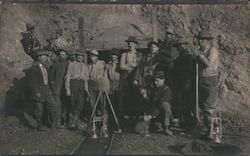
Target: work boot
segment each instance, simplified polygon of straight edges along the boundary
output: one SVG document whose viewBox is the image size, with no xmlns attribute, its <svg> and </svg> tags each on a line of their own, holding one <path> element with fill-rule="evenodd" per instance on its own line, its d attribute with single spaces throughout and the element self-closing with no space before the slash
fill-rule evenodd
<svg viewBox="0 0 250 156">
<path fill-rule="evenodd" d="M 173 132 L 168 128 L 165 128 L 165 129 L 163 133 L 168 136 L 174 136 Z"/>
<path fill-rule="evenodd" d="M 83 122 L 78 119 L 76 122 L 76 128 L 79 130 L 87 130 L 87 124 Z"/>
<path fill-rule="evenodd" d="M 37 127 L 37 131 L 48 131 L 48 128 L 46 126 L 40 125 L 38 126 Z"/>
</svg>

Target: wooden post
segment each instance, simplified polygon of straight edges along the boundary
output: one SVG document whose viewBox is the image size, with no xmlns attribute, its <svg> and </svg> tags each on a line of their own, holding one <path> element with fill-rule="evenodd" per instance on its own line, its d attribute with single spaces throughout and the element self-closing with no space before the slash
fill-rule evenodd
<svg viewBox="0 0 250 156">
<path fill-rule="evenodd" d="M 79 17 L 79 26 L 78 24 L 79 28 L 79 47 L 80 51 L 84 53 L 85 54 L 84 63 L 87 63 L 87 55 L 85 49 L 84 33 L 84 18 L 83 17 Z"/>
<path fill-rule="evenodd" d="M 157 42 L 158 40 L 157 24 L 156 13 L 156 8 L 155 10 L 154 6 L 152 6 L 152 11 L 151 15 L 152 21 L 152 29 L 153 37 L 153 41 Z"/>
</svg>

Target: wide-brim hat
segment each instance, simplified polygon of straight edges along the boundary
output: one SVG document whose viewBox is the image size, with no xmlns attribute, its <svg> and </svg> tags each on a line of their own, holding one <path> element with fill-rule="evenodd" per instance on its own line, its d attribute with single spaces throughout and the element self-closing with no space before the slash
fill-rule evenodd
<svg viewBox="0 0 250 156">
<path fill-rule="evenodd" d="M 64 49 L 57 49 L 56 54 L 58 54 L 58 56 L 61 52 L 65 52 L 68 56 L 69 53 L 68 50 Z"/>
<path fill-rule="evenodd" d="M 197 34 L 199 35 L 194 36 L 200 39 L 205 39 L 210 40 L 214 39 L 214 38 L 208 30 L 202 30 Z"/>
<path fill-rule="evenodd" d="M 178 40 L 177 39 L 176 45 L 184 44 L 188 44 L 188 42 L 182 38 Z"/>
<path fill-rule="evenodd" d="M 91 50 L 89 52 L 90 55 L 98 56 L 99 54 L 99 52 L 95 49 Z"/>
<path fill-rule="evenodd" d="M 30 24 L 26 24 L 26 28 L 27 30 L 31 30 L 34 29 L 34 25 Z"/>
<path fill-rule="evenodd" d="M 44 49 L 39 49 L 35 51 L 37 56 L 39 56 L 44 55 L 49 56 L 49 53 L 43 48 Z"/>
<path fill-rule="evenodd" d="M 155 46 L 159 47 L 159 43 L 155 41 L 152 41 L 148 43 L 148 47 L 150 47 L 152 45 L 157 45 Z"/>
<path fill-rule="evenodd" d="M 165 73 L 162 71 L 156 71 L 153 76 L 156 80 L 156 78 L 162 79 L 165 79 Z"/>
<path fill-rule="evenodd" d="M 169 28 L 167 28 L 166 33 L 167 34 L 175 35 L 174 34 L 174 33 L 173 29 Z"/>
<path fill-rule="evenodd" d="M 139 43 L 136 37 L 134 36 L 129 36 L 127 40 L 124 41 L 129 42 L 133 42 L 137 44 L 139 44 Z"/>
</svg>

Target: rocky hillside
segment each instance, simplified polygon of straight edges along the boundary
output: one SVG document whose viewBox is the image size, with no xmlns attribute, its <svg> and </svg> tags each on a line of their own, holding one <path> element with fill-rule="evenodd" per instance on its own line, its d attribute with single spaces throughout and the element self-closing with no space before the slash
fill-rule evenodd
<svg viewBox="0 0 250 156">
<path fill-rule="evenodd" d="M 250 106 L 250 15 L 250 6 L 219 5 L 215 6 L 211 5 L 182 5 L 157 5 L 153 8 L 152 5 L 51 5 L 44 4 L 40 5 L 23 4 L 9 5 L 5 4 L 0 6 L 0 72 L 1 70 L 0 79 L 1 83 L 0 88 L 0 109 L 3 110 L 8 108 L 17 107 L 21 105 L 25 87 L 25 81 L 21 78 L 25 77 L 24 70 L 31 66 L 32 61 L 30 57 L 24 53 L 20 40 L 22 39 L 21 32 L 25 32 L 25 27 L 26 23 L 31 23 L 35 25 L 35 34 L 44 46 L 47 39 L 54 35 L 56 30 L 63 29 L 63 35 L 73 47 L 78 47 L 78 17 L 84 17 L 85 25 L 85 41 L 89 47 L 94 46 L 124 46 L 124 41 L 130 35 L 138 36 L 142 40 L 152 37 L 152 27 L 151 12 L 156 12 L 157 28 L 159 38 L 163 38 L 168 27 L 173 28 L 180 37 L 185 37 L 190 43 L 191 50 L 195 51 L 197 48 L 196 42 L 193 38 L 202 27 L 209 27 L 216 39 L 215 44 L 220 49 L 220 72 L 219 77 L 220 81 L 218 106 L 220 110 L 224 112 L 249 116 Z M 94 37 L 93 41 L 90 37 Z M 1 114 L 5 113 L 2 110 Z"/>
</svg>

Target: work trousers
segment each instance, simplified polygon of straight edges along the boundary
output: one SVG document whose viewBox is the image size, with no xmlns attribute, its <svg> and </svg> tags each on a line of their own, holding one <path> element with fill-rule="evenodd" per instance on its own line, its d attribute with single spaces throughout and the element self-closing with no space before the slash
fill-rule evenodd
<svg viewBox="0 0 250 156">
<path fill-rule="evenodd" d="M 218 80 L 217 76 L 211 76 L 209 77 L 201 77 L 199 83 L 199 104 L 201 111 L 203 115 L 204 121 L 205 126 L 210 130 L 211 123 L 212 117 L 216 116 L 215 115 L 216 103 L 218 92 Z"/>
<path fill-rule="evenodd" d="M 71 98 L 70 101 L 71 99 L 71 111 L 75 117 L 79 118 L 81 112 L 83 108 L 83 106 L 86 100 L 86 95 L 87 97 L 85 89 L 84 85 L 85 87 L 85 81 L 83 80 L 79 80 L 73 79 L 71 80 L 70 81 Z"/>
<path fill-rule="evenodd" d="M 54 128 L 58 127 L 59 125 L 59 120 L 58 116 L 59 112 L 58 111 L 58 107 L 56 102 L 54 96 L 53 96 L 49 86 L 45 85 L 47 86 L 42 86 L 39 88 L 39 92 L 41 96 L 39 97 L 35 95 L 34 95 L 33 99 L 35 104 L 35 119 L 37 120 L 38 126 L 41 126 L 42 124 L 42 118 L 45 110 L 44 109 L 45 107 L 48 111 L 48 112 L 52 119 L 51 127 Z"/>
<path fill-rule="evenodd" d="M 64 125 L 66 121 L 66 117 L 68 113 L 69 108 L 69 104 L 66 102 L 68 102 L 65 94 L 65 90 L 61 89 L 63 90 L 61 90 L 57 93 L 54 94 L 55 98 L 58 108 L 59 122 L 63 123 Z"/>
<path fill-rule="evenodd" d="M 89 82 L 88 80 L 88 84 L 90 103 L 92 110 L 94 109 L 98 96 L 101 90 L 99 87 L 97 82 L 95 81 L 90 80 Z M 106 99 L 105 101 L 106 97 L 105 95 L 104 97 L 104 93 L 100 95 L 100 98 L 98 102 L 98 107 L 96 109 L 97 114 L 100 115 L 107 115 L 106 104 L 107 106 Z"/>
</svg>

